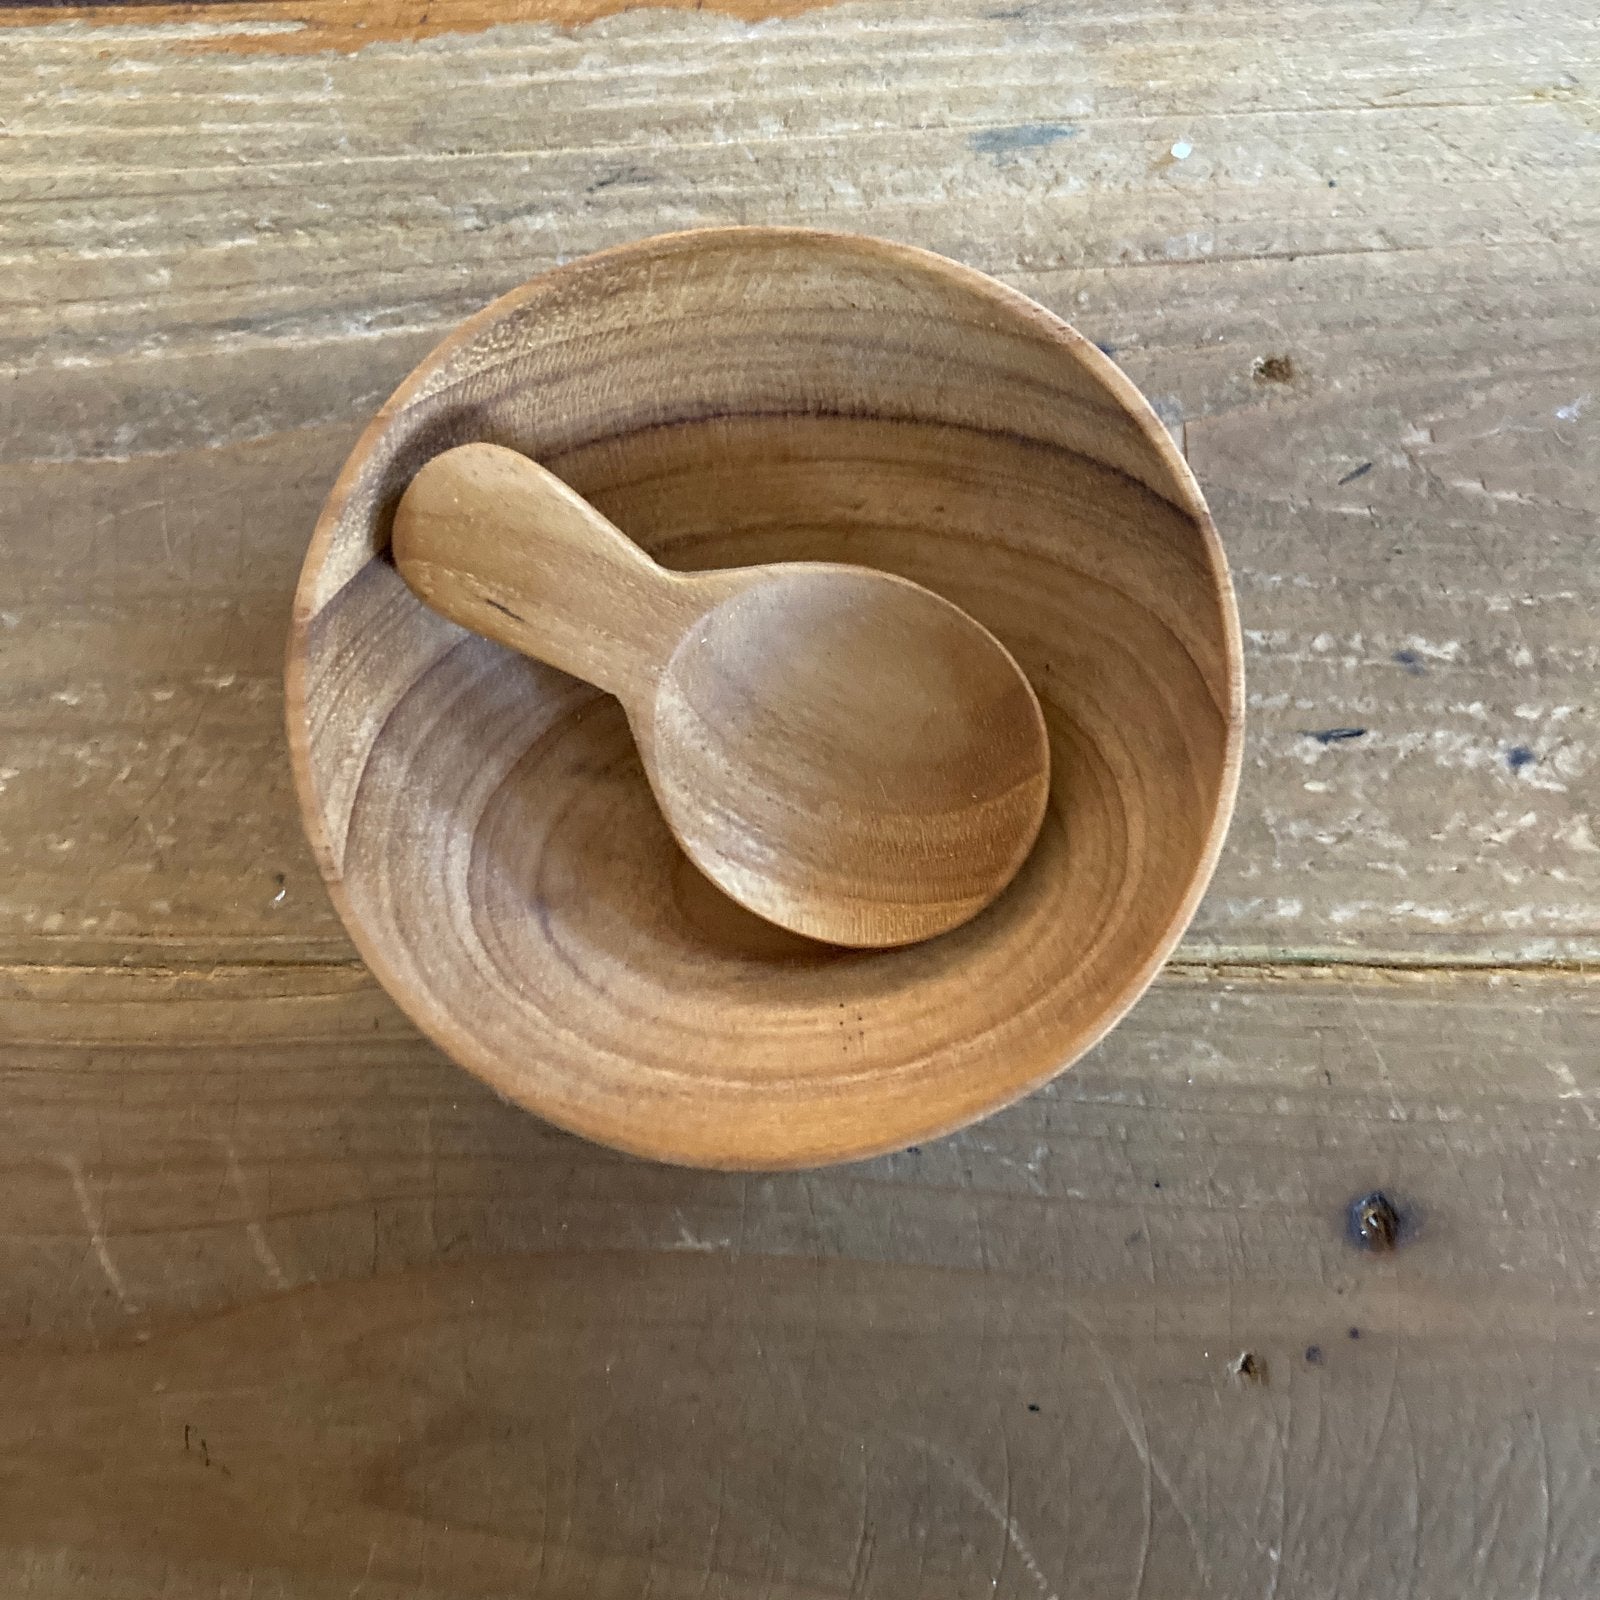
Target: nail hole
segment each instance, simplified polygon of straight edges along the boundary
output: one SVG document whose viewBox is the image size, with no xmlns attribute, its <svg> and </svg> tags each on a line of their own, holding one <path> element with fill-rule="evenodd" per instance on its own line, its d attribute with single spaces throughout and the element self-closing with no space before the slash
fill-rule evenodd
<svg viewBox="0 0 1600 1600">
<path fill-rule="evenodd" d="M 1394 1251 L 1401 1239 L 1403 1224 L 1401 1212 L 1383 1191 L 1374 1191 L 1351 1202 L 1348 1225 L 1354 1243 L 1366 1250 L 1375 1253 Z"/>
</svg>

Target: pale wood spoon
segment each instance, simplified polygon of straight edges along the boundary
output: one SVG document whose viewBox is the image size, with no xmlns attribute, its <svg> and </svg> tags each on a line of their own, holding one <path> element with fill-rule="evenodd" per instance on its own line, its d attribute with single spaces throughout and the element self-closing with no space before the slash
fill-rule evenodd
<svg viewBox="0 0 1600 1600">
<path fill-rule="evenodd" d="M 848 564 L 788 563 L 689 573 L 665 570 L 562 481 L 526 457 L 497 445 L 467 444 L 429 460 L 403 494 L 393 522 L 393 558 L 404 580 L 425 603 L 454 622 L 594 684 L 622 702 L 660 808 L 686 854 L 725 893 L 771 923 L 846 946 L 896 946 L 933 936 L 969 920 L 1009 884 L 1037 837 L 1049 795 L 1049 753 L 1043 716 L 1032 688 L 1001 642 L 954 604 L 907 580 Z"/>
</svg>

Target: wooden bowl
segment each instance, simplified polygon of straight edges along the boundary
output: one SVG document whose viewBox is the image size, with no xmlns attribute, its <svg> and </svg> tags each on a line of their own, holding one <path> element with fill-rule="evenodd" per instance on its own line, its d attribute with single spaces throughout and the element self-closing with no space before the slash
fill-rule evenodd
<svg viewBox="0 0 1600 1600">
<path fill-rule="evenodd" d="M 1197 484 L 1132 383 L 1090 343 L 1037 305 L 976 272 L 925 252 L 870 239 L 794 230 L 716 229 L 646 240 L 569 264 L 511 292 L 455 330 L 406 380 L 359 440 L 318 521 L 299 587 L 288 654 L 288 729 L 305 824 L 336 904 L 365 960 L 417 1025 L 499 1092 L 564 1127 L 635 1153 L 698 1166 L 777 1168 L 864 1157 L 957 1128 L 1042 1084 L 1105 1034 L 1145 988 L 1187 924 L 1216 860 L 1236 790 L 1242 722 L 1241 644 L 1223 553 Z M 798 558 L 862 563 L 912 578 L 961 604 L 1009 646 L 1040 693 L 1052 739 L 1053 797 L 1040 841 L 1015 883 L 978 919 L 933 941 L 886 951 L 846 951 L 782 932 L 734 906 L 686 863 L 655 808 L 618 705 L 578 682 L 461 631 L 418 604 L 385 558 L 392 508 L 415 470 L 436 451 L 478 438 L 516 448 L 552 468 L 666 564 L 690 569 Z"/>
</svg>

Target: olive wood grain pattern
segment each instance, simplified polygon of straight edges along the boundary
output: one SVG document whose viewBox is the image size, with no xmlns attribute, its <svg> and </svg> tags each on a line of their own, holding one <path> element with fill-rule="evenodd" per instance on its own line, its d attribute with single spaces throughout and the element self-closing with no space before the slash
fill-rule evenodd
<svg viewBox="0 0 1600 1600">
<path fill-rule="evenodd" d="M 450 620 L 600 687 L 621 701 L 663 816 L 689 859 L 738 904 L 797 934 L 852 947 L 891 947 L 934 936 L 969 920 L 1009 884 L 1037 836 L 1049 795 L 1049 747 L 1038 700 L 1015 662 L 992 635 L 947 601 L 904 579 L 841 563 L 782 563 L 682 574 L 660 567 L 587 502 L 538 464 L 500 446 L 473 443 L 434 457 L 408 486 L 394 518 L 394 562 L 414 594 Z"/>
<path fill-rule="evenodd" d="M 289 731 L 313 845 L 362 954 L 419 1025 L 502 1092 L 565 1126 L 630 1150 L 684 1162 L 739 1166 L 807 1165 L 894 1147 L 990 1111 L 1059 1071 L 1112 1025 L 1149 981 L 1190 915 L 1219 847 L 1235 783 L 1240 731 L 1239 642 L 1222 555 L 1199 493 L 1158 421 L 1108 360 L 1040 308 L 973 272 L 907 247 L 803 231 L 732 229 L 666 237 L 589 258 L 534 281 L 470 321 L 423 363 L 374 420 L 332 491 L 302 574 L 289 659 Z M 1052 795 L 1036 849 L 1005 893 L 974 920 L 936 940 L 888 951 L 843 951 L 768 926 L 710 887 L 676 849 L 652 799 L 620 708 L 583 683 L 464 633 L 415 599 L 385 556 L 394 503 L 425 460 L 477 439 L 537 457 L 668 567 L 704 569 L 782 560 L 860 563 L 924 584 L 991 628 L 1037 688 L 1051 740 Z"/>
</svg>

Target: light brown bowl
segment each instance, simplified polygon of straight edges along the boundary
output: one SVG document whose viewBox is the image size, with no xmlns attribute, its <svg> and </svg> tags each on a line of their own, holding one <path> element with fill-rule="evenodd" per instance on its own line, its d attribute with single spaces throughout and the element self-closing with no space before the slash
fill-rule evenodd
<svg viewBox="0 0 1600 1600">
<path fill-rule="evenodd" d="M 407 379 L 360 439 L 319 518 L 299 587 L 288 654 L 289 736 L 306 826 L 334 899 L 361 953 L 400 1006 L 449 1053 L 505 1095 L 568 1129 L 636 1153 L 697 1165 L 769 1168 L 860 1158 L 955 1128 L 1037 1087 L 1099 1039 L 1140 995 L 1186 926 L 1217 857 L 1238 780 L 1242 687 L 1237 619 L 1220 544 L 1193 477 L 1145 401 L 1115 366 L 1069 327 L 1017 293 L 940 257 L 878 240 L 793 230 L 717 229 L 646 240 L 573 263 L 513 291 L 458 328 Z M 391 513 L 411 474 L 436 451 L 478 438 L 516 448 L 552 468 L 666 564 L 690 569 L 798 558 L 863 563 L 912 578 L 962 605 L 1009 646 L 1041 695 L 1052 742 L 1052 803 L 1038 846 L 1015 883 L 978 919 L 931 942 L 887 951 L 844 951 L 777 930 L 724 899 L 682 858 L 656 808 L 618 706 L 587 686 L 458 630 L 418 604 L 385 559 Z"/>
</svg>

